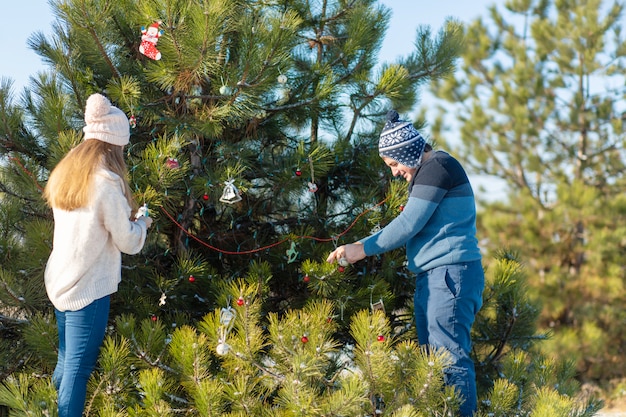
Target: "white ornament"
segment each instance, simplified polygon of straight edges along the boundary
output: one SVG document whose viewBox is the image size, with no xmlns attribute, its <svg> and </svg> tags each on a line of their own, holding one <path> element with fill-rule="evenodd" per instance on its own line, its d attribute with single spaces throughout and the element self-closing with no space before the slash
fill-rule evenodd
<svg viewBox="0 0 626 417">
<path fill-rule="evenodd" d="M 233 204 L 237 202 L 242 200 L 242 199 L 237 189 L 234 184 L 234 179 L 230 179 L 225 182 L 225 187 L 219 201 L 224 203 Z"/>
<path fill-rule="evenodd" d="M 235 310 L 233 309 L 230 306 L 226 308 L 222 308 L 220 312 L 220 324 L 226 326 L 230 331 L 232 320 L 235 318 L 236 314 Z"/>
<path fill-rule="evenodd" d="M 135 217 L 137 219 L 143 216 L 144 217 L 149 217 L 149 213 L 148 209 L 147 204 L 144 203 L 143 206 L 138 209 L 136 214 Z"/>
<path fill-rule="evenodd" d="M 217 354 L 221 356 L 225 355 L 229 352 L 230 348 L 230 346 L 224 342 L 219 342 L 216 348 L 216 350 Z"/>
<path fill-rule="evenodd" d="M 225 85 L 222 85 L 219 89 L 219 91 L 221 95 L 231 95 L 232 91 L 232 90 L 229 86 Z"/>
<path fill-rule="evenodd" d="M 340 266 L 345 267 L 346 267 L 351 264 L 347 261 L 347 259 L 343 257 L 341 258 L 340 258 L 338 262 Z"/>
<path fill-rule="evenodd" d="M 283 84 L 285 84 L 288 80 L 287 76 L 283 74 L 280 74 L 277 78 L 278 83 Z"/>
</svg>

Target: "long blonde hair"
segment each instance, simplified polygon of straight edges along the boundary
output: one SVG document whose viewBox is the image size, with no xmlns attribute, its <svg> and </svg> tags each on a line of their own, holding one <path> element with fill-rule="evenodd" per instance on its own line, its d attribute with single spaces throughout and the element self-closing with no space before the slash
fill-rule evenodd
<svg viewBox="0 0 626 417">
<path fill-rule="evenodd" d="M 70 151 L 57 165 L 51 173 L 43 193 L 43 197 L 51 207 L 69 211 L 87 206 L 94 191 L 92 185 L 94 173 L 101 168 L 107 169 L 122 177 L 124 185 L 124 193 L 133 212 L 138 208 L 127 180 L 127 168 L 124 158 L 123 147 L 98 140 L 91 139 L 84 141 Z"/>
</svg>

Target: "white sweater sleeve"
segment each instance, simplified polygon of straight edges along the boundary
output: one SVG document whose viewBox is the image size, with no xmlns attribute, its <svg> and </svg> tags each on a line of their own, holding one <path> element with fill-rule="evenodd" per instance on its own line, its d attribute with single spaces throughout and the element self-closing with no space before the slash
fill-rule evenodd
<svg viewBox="0 0 626 417">
<path fill-rule="evenodd" d="M 141 250 L 144 244 L 146 236 L 146 224 L 143 222 L 130 221 L 131 209 L 123 193 L 121 180 L 118 176 L 117 178 L 108 178 L 101 182 L 102 188 L 98 194 L 98 198 L 94 202 L 97 206 L 98 214 L 104 228 L 109 234 L 113 244 L 118 248 L 120 252 L 128 254 L 136 254 Z"/>
</svg>

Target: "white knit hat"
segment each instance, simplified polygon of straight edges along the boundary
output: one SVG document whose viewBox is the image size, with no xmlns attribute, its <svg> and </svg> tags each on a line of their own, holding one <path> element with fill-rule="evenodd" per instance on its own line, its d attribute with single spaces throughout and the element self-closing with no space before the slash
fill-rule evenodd
<svg viewBox="0 0 626 417">
<path fill-rule="evenodd" d="M 99 93 L 90 95 L 86 102 L 85 115 L 85 119 L 86 125 L 83 129 L 85 135 L 84 140 L 95 139 L 116 145 L 123 146 L 129 143 L 130 131 L 130 127 L 129 120 L 124 112 L 112 105 L 108 99 Z"/>
</svg>

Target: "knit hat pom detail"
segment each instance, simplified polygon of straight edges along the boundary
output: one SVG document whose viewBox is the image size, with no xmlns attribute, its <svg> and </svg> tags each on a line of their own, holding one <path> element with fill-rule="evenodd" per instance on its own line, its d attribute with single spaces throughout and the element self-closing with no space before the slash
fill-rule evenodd
<svg viewBox="0 0 626 417">
<path fill-rule="evenodd" d="M 394 123 L 399 121 L 399 115 L 397 111 L 392 109 L 387 112 L 386 118 L 388 122 L 390 122 Z"/>
<path fill-rule="evenodd" d="M 104 96 L 97 93 L 93 94 L 87 99 L 85 111 L 85 121 L 88 123 L 103 117 L 110 113 L 111 108 L 111 104 L 109 100 Z"/>
<path fill-rule="evenodd" d="M 115 145 L 124 146 L 129 143 L 130 131 L 130 126 L 129 119 L 123 111 L 112 105 L 109 99 L 101 94 L 95 93 L 88 97 L 85 106 L 85 111 L 84 116 L 86 125 L 83 129 L 85 136 L 85 140 L 95 139 Z"/>
</svg>

